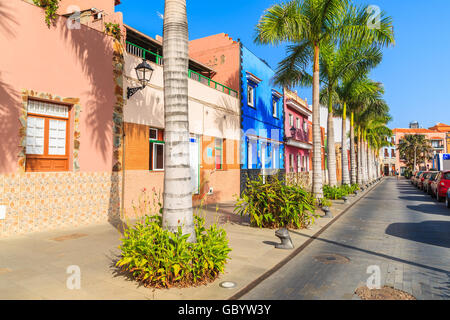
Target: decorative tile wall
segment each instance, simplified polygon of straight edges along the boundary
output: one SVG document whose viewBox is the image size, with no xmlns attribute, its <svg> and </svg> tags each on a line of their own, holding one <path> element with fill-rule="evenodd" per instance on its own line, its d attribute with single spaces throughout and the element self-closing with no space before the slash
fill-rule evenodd
<svg viewBox="0 0 450 320">
<path fill-rule="evenodd" d="M 24 173 L 0 175 L 0 204 L 7 205 L 6 220 L 0 220 L 0 238 L 33 232 L 69 227 L 74 227 L 108 221 L 117 221 L 120 217 L 121 173 L 99 172 L 95 173 L 75 172 L 64 172 L 60 173 Z"/>
</svg>

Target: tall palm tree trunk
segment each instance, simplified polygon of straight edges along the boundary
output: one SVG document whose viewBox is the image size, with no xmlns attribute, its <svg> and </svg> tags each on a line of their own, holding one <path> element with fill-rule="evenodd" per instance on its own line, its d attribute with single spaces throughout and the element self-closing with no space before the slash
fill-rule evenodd
<svg viewBox="0 0 450 320">
<path fill-rule="evenodd" d="M 334 137 L 334 122 L 332 102 L 331 91 L 329 89 L 328 106 L 327 132 L 327 134 L 328 157 L 327 158 L 328 168 L 329 186 L 337 186 L 336 163 L 335 140 Z"/>
<path fill-rule="evenodd" d="M 372 172 L 371 163 L 371 148 L 368 144 L 367 149 L 367 163 L 368 177 L 368 181 L 372 180 L 371 179 Z"/>
<path fill-rule="evenodd" d="M 343 185 L 349 185 L 350 183 L 350 178 L 348 162 L 347 140 L 347 131 L 346 124 L 347 118 L 346 111 L 347 113 L 346 107 L 346 103 L 344 102 L 343 106 L 342 127 L 342 181 Z"/>
<path fill-rule="evenodd" d="M 364 184 L 363 183 L 363 177 L 362 158 L 362 143 L 361 130 L 358 126 L 358 138 L 357 136 L 358 142 L 357 149 L 358 149 L 357 153 L 358 161 L 358 168 L 357 183 L 360 185 Z"/>
<path fill-rule="evenodd" d="M 319 64 L 319 56 L 320 52 L 318 43 L 314 43 L 314 48 L 313 85 L 313 192 L 314 196 L 318 199 L 323 199 L 323 193 L 322 184 L 323 186 L 322 175 L 321 137 L 320 122 L 320 115 L 319 96 L 320 84 L 319 71 L 320 73 Z"/>
<path fill-rule="evenodd" d="M 367 184 L 368 179 L 367 176 L 368 172 L 367 171 L 367 152 L 365 136 L 365 132 L 363 132 L 362 139 L 362 159 L 363 177 L 363 183 L 366 184 Z"/>
<path fill-rule="evenodd" d="M 189 149 L 188 95 L 188 26 L 186 8 L 186 0 L 166 0 L 165 4 L 163 41 L 164 63 L 164 84 L 165 128 L 165 158 L 164 193 L 163 228 L 175 233 L 181 225 L 183 234 L 190 234 L 189 241 L 195 242 L 196 240 L 193 217 L 192 200 L 192 192 Z"/>
<path fill-rule="evenodd" d="M 355 131 L 354 124 L 354 114 L 352 111 L 351 115 L 350 130 L 350 147 L 351 167 L 351 183 L 356 185 L 357 181 L 357 163 L 355 145 L 355 138 L 354 129 Z"/>
</svg>

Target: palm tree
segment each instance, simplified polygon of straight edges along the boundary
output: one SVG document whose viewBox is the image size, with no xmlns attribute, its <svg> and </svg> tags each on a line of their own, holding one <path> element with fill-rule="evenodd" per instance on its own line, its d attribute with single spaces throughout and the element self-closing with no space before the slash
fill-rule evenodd
<svg viewBox="0 0 450 320">
<path fill-rule="evenodd" d="M 417 169 L 418 158 L 426 160 L 426 155 L 430 153 L 431 147 L 429 142 L 424 135 L 415 134 L 413 135 L 405 135 L 399 143 L 398 148 L 401 158 L 406 160 L 407 164 L 412 167 L 413 171 Z"/>
<path fill-rule="evenodd" d="M 164 59 L 164 84 L 165 126 L 165 159 L 163 224 L 164 229 L 175 232 L 181 227 L 183 234 L 190 234 L 189 241 L 195 242 L 196 240 L 193 217 L 191 175 L 190 168 L 189 145 L 188 98 L 188 28 L 186 8 L 186 0 L 165 0 L 163 45 Z"/>
<path fill-rule="evenodd" d="M 387 123 L 390 118 L 388 114 L 389 108 L 385 101 L 381 98 L 377 98 L 370 102 L 372 103 L 366 105 L 364 109 L 360 111 L 357 115 L 357 122 L 360 134 L 359 139 L 360 148 L 358 148 L 358 152 L 361 148 L 360 155 L 361 169 L 362 179 L 362 183 L 364 184 L 370 181 L 370 177 L 372 173 L 370 162 L 370 154 L 371 150 L 368 141 L 368 135 L 369 131 L 374 124 L 378 125 L 380 123 Z"/>
<path fill-rule="evenodd" d="M 387 127 L 387 124 L 391 121 L 391 117 L 387 114 L 376 114 L 373 118 L 369 120 L 367 127 L 367 136 L 369 148 L 370 149 L 369 156 L 370 161 L 368 163 L 370 170 L 370 180 L 375 180 L 378 176 L 378 166 L 376 165 L 376 161 L 377 155 L 382 147 L 392 145 L 387 138 L 392 136 L 392 130 Z"/>
<path fill-rule="evenodd" d="M 292 0 L 286 3 L 276 4 L 266 10 L 256 27 L 256 35 L 255 42 L 262 44 L 278 44 L 282 42 L 290 42 L 297 45 L 297 54 L 300 70 L 296 73 L 298 77 L 289 79 L 291 86 L 301 83 L 302 72 L 311 61 L 313 68 L 313 192 L 317 199 L 323 198 L 322 184 L 321 161 L 320 113 L 319 106 L 320 74 L 319 60 L 321 44 L 333 41 L 339 42 L 353 40 L 358 43 L 365 44 L 389 45 L 394 42 L 391 18 L 385 16 L 384 12 L 381 13 L 379 28 L 373 28 L 369 26 L 370 16 L 367 10 L 363 7 L 357 8 L 350 4 L 350 0 Z"/>
<path fill-rule="evenodd" d="M 347 140 L 347 103 L 349 100 L 348 92 L 343 90 L 349 88 L 349 86 L 344 87 L 339 85 L 345 83 L 347 84 L 356 81 L 381 62 L 382 58 L 382 53 L 377 47 L 365 47 L 359 48 L 353 43 L 346 43 L 336 49 L 334 45 L 328 45 L 322 49 L 321 60 L 321 78 L 324 85 L 325 96 L 328 100 L 328 150 L 335 150 L 334 146 L 333 111 L 333 94 L 335 96 L 340 108 L 335 112 L 342 117 L 342 183 L 346 185 L 350 184 L 350 175 L 348 167 Z M 335 162 L 330 161 L 330 154 L 334 159 L 335 153 L 329 153 L 329 176 L 336 178 L 336 171 Z M 334 185 L 332 181 L 330 177 L 330 185 Z"/>
<path fill-rule="evenodd" d="M 337 93 L 344 106 L 350 114 L 350 140 L 351 174 L 351 184 L 357 183 L 361 185 L 363 181 L 362 154 L 362 132 L 358 123 L 359 119 L 358 115 L 367 107 L 365 106 L 378 102 L 384 91 L 382 84 L 373 81 L 368 78 L 366 74 L 363 73 L 359 74 L 355 74 L 343 80 L 341 84 L 337 89 Z M 381 59 L 381 53 L 378 51 L 379 59 Z M 356 152 L 355 141 L 357 146 L 358 152 Z"/>
</svg>

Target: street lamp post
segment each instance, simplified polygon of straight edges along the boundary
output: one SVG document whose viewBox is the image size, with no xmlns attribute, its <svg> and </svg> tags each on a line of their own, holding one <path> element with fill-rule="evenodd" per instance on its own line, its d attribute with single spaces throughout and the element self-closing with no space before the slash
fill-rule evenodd
<svg viewBox="0 0 450 320">
<path fill-rule="evenodd" d="M 143 61 L 135 68 L 136 74 L 138 79 L 141 84 L 141 87 L 127 88 L 127 97 L 128 99 L 132 96 L 138 91 L 144 89 L 148 83 L 149 83 L 153 73 L 154 69 L 147 63 L 145 59 L 143 59 Z"/>
</svg>

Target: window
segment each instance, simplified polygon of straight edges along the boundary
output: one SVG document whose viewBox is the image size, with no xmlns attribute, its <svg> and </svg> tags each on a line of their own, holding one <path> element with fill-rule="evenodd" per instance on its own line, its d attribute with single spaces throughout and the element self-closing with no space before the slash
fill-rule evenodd
<svg viewBox="0 0 450 320">
<path fill-rule="evenodd" d="M 156 129 L 150 128 L 149 131 L 149 136 L 151 140 L 158 140 L 158 129 Z"/>
<path fill-rule="evenodd" d="M 65 171 L 69 170 L 69 149 L 68 145 L 69 135 L 69 106 L 56 104 L 55 103 L 33 100 L 29 100 L 27 108 L 26 152 L 27 161 L 26 162 L 26 171 Z"/>
<path fill-rule="evenodd" d="M 299 129 L 301 128 L 300 121 L 300 120 L 297 116 L 296 121 L 296 128 Z"/>
<path fill-rule="evenodd" d="M 291 128 L 294 124 L 293 115 L 291 114 L 289 114 L 289 125 Z"/>
<path fill-rule="evenodd" d="M 158 129 L 150 128 L 149 131 L 149 137 L 150 137 L 149 141 L 150 147 L 149 146 L 150 151 L 149 168 L 152 171 L 160 171 L 164 170 L 164 152 L 165 144 L 164 140 L 163 131 Z"/>
<path fill-rule="evenodd" d="M 249 139 L 247 143 L 247 155 L 248 165 L 248 169 L 252 169 L 253 167 L 253 141 Z"/>
<path fill-rule="evenodd" d="M 277 111 L 278 98 L 277 100 L 274 96 L 273 98 L 272 103 L 272 113 L 274 118 L 278 118 L 278 109 Z"/>
<path fill-rule="evenodd" d="M 306 121 L 304 118 L 303 123 L 303 130 L 306 134 L 308 130 L 308 126 Z"/>
<path fill-rule="evenodd" d="M 396 153 L 394 149 L 391 149 L 391 157 L 394 158 L 396 157 Z"/>
<path fill-rule="evenodd" d="M 247 87 L 248 91 L 248 95 L 247 93 L 248 99 L 248 105 L 252 107 L 254 107 L 254 87 L 249 84 Z"/>
<path fill-rule="evenodd" d="M 294 156 L 293 154 L 289 154 L 289 168 L 290 172 L 294 172 Z"/>
<path fill-rule="evenodd" d="M 272 144 L 272 167 L 273 169 L 277 169 L 278 168 L 277 164 L 278 152 L 278 146 L 274 144 Z"/>
<path fill-rule="evenodd" d="M 301 162 L 302 157 L 299 153 L 297 156 L 297 172 L 299 172 L 303 171 L 301 167 L 302 167 Z"/>
<path fill-rule="evenodd" d="M 223 168 L 223 139 L 219 138 L 215 138 L 215 166 L 216 170 L 222 170 Z"/>
</svg>

